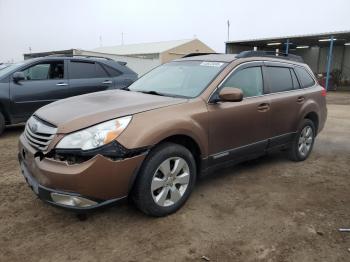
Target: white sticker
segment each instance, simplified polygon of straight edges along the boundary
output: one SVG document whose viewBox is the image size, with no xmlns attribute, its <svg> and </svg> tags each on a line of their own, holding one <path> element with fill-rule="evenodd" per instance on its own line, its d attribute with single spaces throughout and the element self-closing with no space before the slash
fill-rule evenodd
<svg viewBox="0 0 350 262">
<path fill-rule="evenodd" d="M 204 66 L 216 67 L 220 67 L 225 63 L 218 62 L 203 62 L 199 65 Z"/>
</svg>

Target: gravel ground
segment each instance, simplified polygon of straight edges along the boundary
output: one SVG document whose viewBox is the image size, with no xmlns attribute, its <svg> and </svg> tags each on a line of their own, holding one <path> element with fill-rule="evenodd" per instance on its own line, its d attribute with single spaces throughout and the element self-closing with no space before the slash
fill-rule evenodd
<svg viewBox="0 0 350 262">
<path fill-rule="evenodd" d="M 163 218 L 150 218 L 137 211 L 133 206 L 127 203 L 92 214 L 82 223 L 75 216 L 63 210 L 46 205 L 37 199 L 21 177 L 16 158 L 17 139 L 24 127 L 13 127 L 8 129 L 0 140 L 0 261 L 205 261 L 202 256 L 214 261 L 350 261 L 350 233 L 341 233 L 336 230 L 341 227 L 350 227 L 350 181 L 350 93 L 328 93 L 329 115 L 325 129 L 317 138 L 313 152 L 307 161 L 300 163 L 289 162 L 284 154 L 274 154 L 233 167 L 221 170 L 199 182 L 187 204 L 176 214 Z"/>
</svg>

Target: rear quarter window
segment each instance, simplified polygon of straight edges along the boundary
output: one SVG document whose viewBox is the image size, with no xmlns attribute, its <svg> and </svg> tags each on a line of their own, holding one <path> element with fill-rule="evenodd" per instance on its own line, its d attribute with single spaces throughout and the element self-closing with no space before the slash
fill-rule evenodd
<svg viewBox="0 0 350 262">
<path fill-rule="evenodd" d="M 315 83 L 314 79 L 313 79 L 305 68 L 300 67 L 296 67 L 295 69 L 297 73 L 300 83 L 303 89 L 304 88 L 305 88 L 313 86 Z"/>
</svg>

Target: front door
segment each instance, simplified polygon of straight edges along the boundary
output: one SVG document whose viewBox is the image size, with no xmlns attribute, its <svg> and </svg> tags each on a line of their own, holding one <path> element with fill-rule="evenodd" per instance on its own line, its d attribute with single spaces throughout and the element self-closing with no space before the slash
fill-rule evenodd
<svg viewBox="0 0 350 262">
<path fill-rule="evenodd" d="M 240 88 L 245 96 L 241 102 L 219 102 L 214 104 L 208 103 L 210 132 L 209 135 L 209 148 L 210 154 L 209 161 L 209 165 L 214 165 L 234 159 L 244 157 L 251 154 L 258 154 L 264 151 L 268 143 L 270 128 L 270 102 L 268 96 L 264 96 L 264 82 L 262 74 L 262 68 L 263 64 L 260 62 L 251 62 L 242 65 L 232 71 L 233 72 L 224 82 L 219 88 L 217 92 L 224 88 Z"/>
<path fill-rule="evenodd" d="M 11 110 L 15 118 L 25 120 L 39 108 L 47 104 L 60 99 L 65 98 L 66 91 L 68 83 L 66 78 L 64 60 L 53 60 L 49 61 L 43 61 L 32 64 L 19 70 L 25 74 L 25 79 L 15 83 L 11 78 L 10 83 L 10 96 L 12 101 Z"/>
</svg>

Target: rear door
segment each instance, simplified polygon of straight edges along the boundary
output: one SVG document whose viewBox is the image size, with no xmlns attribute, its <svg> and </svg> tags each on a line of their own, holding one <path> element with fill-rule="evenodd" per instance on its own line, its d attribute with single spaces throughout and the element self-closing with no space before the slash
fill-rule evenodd
<svg viewBox="0 0 350 262">
<path fill-rule="evenodd" d="M 137 79 L 131 79 L 130 75 L 126 74 L 123 74 L 121 71 L 117 70 L 117 69 L 105 64 L 102 64 L 102 67 L 106 70 L 108 74 L 113 80 L 115 89 L 121 89 L 127 87 Z"/>
<path fill-rule="evenodd" d="M 45 60 L 31 64 L 19 70 L 23 72 L 25 76 L 25 80 L 22 80 L 16 83 L 13 80 L 11 76 L 10 83 L 11 111 L 15 118 L 26 119 L 35 111 L 39 108 L 49 103 L 66 97 L 66 90 L 68 83 L 65 64 L 64 60 Z"/>
<path fill-rule="evenodd" d="M 299 113 L 305 99 L 303 91 L 300 87 L 300 85 L 295 73 L 293 65 L 285 63 L 273 62 L 265 62 L 265 66 L 264 70 L 268 84 L 271 107 L 271 134 L 270 147 L 272 147 L 287 143 L 292 139 L 294 134 L 297 130 L 299 121 Z"/>
<path fill-rule="evenodd" d="M 113 78 L 109 76 L 105 69 L 98 62 L 82 60 L 71 60 L 68 65 L 69 79 L 69 90 L 70 96 L 74 96 L 89 93 L 95 92 L 102 91 L 113 88 L 114 84 Z"/>
</svg>

